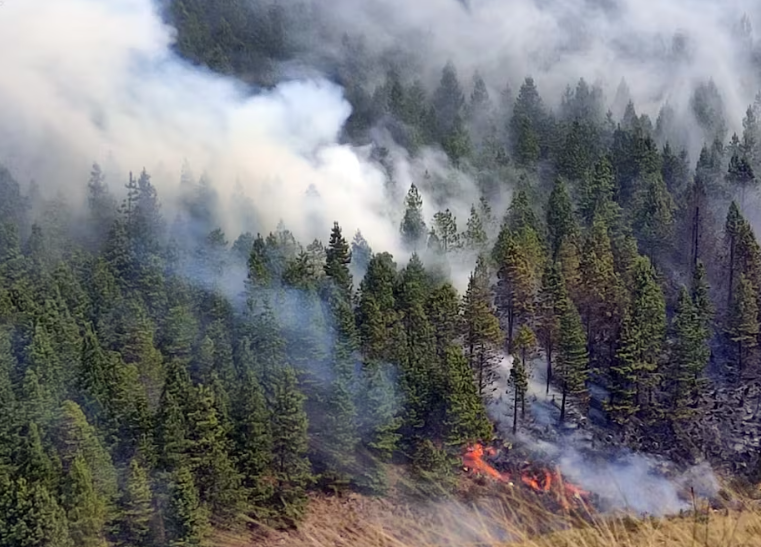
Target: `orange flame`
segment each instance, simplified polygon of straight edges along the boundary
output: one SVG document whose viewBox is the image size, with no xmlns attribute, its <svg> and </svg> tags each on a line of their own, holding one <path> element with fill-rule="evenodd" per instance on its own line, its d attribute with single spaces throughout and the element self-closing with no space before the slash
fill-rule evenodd
<svg viewBox="0 0 761 547">
<path fill-rule="evenodd" d="M 482 444 L 477 444 L 468 447 L 463 457 L 463 465 L 468 468 L 484 474 L 503 482 L 510 482 L 510 475 L 501 473 L 483 460 L 484 454 L 493 455 L 497 452 L 491 447 L 485 449 Z"/>
<path fill-rule="evenodd" d="M 527 470 L 522 473 L 520 477 L 522 483 L 535 492 L 553 494 L 565 510 L 570 510 L 572 500 L 575 505 L 582 507 L 587 507 L 587 503 L 590 493 L 571 483 L 564 481 L 560 471 L 556 469 L 554 473 L 546 469 L 535 471 Z M 468 447 L 463 457 L 463 464 L 467 470 L 486 475 L 503 482 L 510 483 L 510 475 L 506 473 L 501 473 L 489 464 L 483 460 L 484 455 L 495 455 L 496 451 L 490 447 L 485 447 L 479 443 Z"/>
</svg>

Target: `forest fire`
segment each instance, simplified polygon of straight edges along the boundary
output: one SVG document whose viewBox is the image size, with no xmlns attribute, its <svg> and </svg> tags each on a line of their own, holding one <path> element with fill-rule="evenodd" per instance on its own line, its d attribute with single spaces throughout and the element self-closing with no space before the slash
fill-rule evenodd
<svg viewBox="0 0 761 547">
<path fill-rule="evenodd" d="M 573 508 L 590 510 L 590 493 L 565 480 L 558 469 L 552 470 L 529 463 L 523 465 L 512 473 L 499 471 L 492 465 L 484 460 L 484 456 L 491 457 L 497 456 L 497 451 L 491 447 L 485 447 L 478 443 L 467 447 L 463 455 L 462 460 L 465 471 L 478 475 L 488 476 L 498 481 L 511 485 L 517 483 L 537 494 L 550 495 L 567 511 Z M 515 483 L 511 478 L 516 477 Z"/>
</svg>

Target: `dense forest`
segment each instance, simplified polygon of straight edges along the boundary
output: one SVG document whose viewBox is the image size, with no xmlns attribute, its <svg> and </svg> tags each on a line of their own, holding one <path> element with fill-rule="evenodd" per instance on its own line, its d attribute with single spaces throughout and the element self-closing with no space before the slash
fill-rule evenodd
<svg viewBox="0 0 761 547">
<path fill-rule="evenodd" d="M 348 35 L 343 65 L 314 61 L 344 86 L 354 110 L 343 135 L 346 142 L 367 143 L 379 127 L 413 155 L 431 147 L 445 151 L 453 169 L 477 180 L 481 194 L 464 220 L 445 208 L 425 219 L 421 187 L 445 203 L 449 181 L 430 174 L 408 188 L 398 234 L 412 257 L 401 265 L 385 249 L 371 249 L 361 233 L 345 234 L 337 222 L 310 241 L 297 241 L 284 224 L 265 234 L 224 234 L 212 208 L 214 188 L 184 169 L 178 216 L 166 218 L 150 174 L 140 168 L 126 180 L 107 180 L 98 164 L 92 166 L 85 209 L 18 182 L 4 167 L 0 172 L 0 540 L 2 546 L 200 545 L 211 528 L 261 522 L 284 527 L 296 525 L 306 510 L 309 491 L 385 493 L 389 465 L 402 463 L 410 472 L 409 495 L 434 496 L 454 486 L 459 452 L 468 442 L 492 440 L 496 434 L 485 407 L 496 391 L 508 391 L 517 409 L 525 400 L 531 368 L 540 367 L 550 387 L 562 394 L 559 425 L 573 412 L 584 416 L 594 404 L 603 409 L 605 426 L 625 440 L 645 437 L 700 452 L 700 439 L 685 439 L 684 429 L 707 411 L 699 402 L 711 386 L 738 386 L 759 375 L 761 323 L 761 250 L 746 211 L 756 200 L 757 172 L 761 172 L 761 100 L 748 108 L 741 134 L 729 135 L 721 95 L 711 81 L 696 87 L 690 109 L 705 144 L 696 159 L 689 159 L 684 127 L 667 105 L 655 121 L 637 112 L 622 83 L 615 100 L 621 115 L 609 111 L 600 89 L 581 80 L 568 87 L 557 109 L 548 109 L 532 77 L 494 98 L 478 74 L 466 85 L 451 62 L 442 68 L 439 85 L 430 90 L 395 59 L 368 59 Z M 166 15 L 179 28 L 177 51 L 194 62 L 265 86 L 278 65 L 299 53 L 281 9 L 249 7 L 237 1 L 175 0 Z M 471 274 L 462 295 L 448 277 L 449 265 L 466 260 Z M 508 384 L 495 385 L 496 371 L 507 354 L 515 356 Z M 370 61 L 389 69 L 378 82 L 363 67 Z M 379 165 L 386 165 L 388 150 L 380 142 L 373 150 Z M 491 207 L 508 190 L 512 199 L 504 211 Z M 232 288 L 230 272 L 245 272 Z"/>
</svg>

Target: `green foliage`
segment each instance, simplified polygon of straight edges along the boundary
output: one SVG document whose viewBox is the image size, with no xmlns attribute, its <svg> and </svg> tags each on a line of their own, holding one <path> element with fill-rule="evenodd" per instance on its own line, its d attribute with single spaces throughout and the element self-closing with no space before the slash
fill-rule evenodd
<svg viewBox="0 0 761 547">
<path fill-rule="evenodd" d="M 119 504 L 120 513 L 118 519 L 118 536 L 120 545 L 132 547 L 141 547 L 150 545 L 152 537 L 151 523 L 153 516 L 153 509 L 152 505 L 153 499 L 149 475 L 136 456 L 130 461 L 125 484 Z"/>
<path fill-rule="evenodd" d="M 427 234 L 426 226 L 422 212 L 422 198 L 416 186 L 412 184 L 405 200 L 405 210 L 403 219 L 401 223 L 400 230 L 402 240 L 407 247 L 413 250 L 416 250 L 421 247 Z"/>
<path fill-rule="evenodd" d="M 196 547 L 202 544 L 209 531 L 209 522 L 207 512 L 202 504 L 191 472 L 187 467 L 181 466 L 173 474 L 170 480 L 168 505 L 166 511 L 165 521 L 167 532 L 168 546 L 173 547 Z"/>
<path fill-rule="evenodd" d="M 498 320 L 492 307 L 488 272 L 485 260 L 479 257 L 474 271 L 470 277 L 467 291 L 463 299 L 463 320 L 465 352 L 470 366 L 475 373 L 478 395 L 487 400 L 491 395 L 491 385 L 494 380 L 499 359 L 498 349 L 503 337 Z"/>
<path fill-rule="evenodd" d="M 28 482 L 24 477 L 13 480 L 4 475 L 0 475 L 0 544 L 12 547 L 74 547 L 65 512 L 57 502 L 55 496 L 41 484 Z"/>
<path fill-rule="evenodd" d="M 302 518 L 306 503 L 306 488 L 310 481 L 309 463 L 306 457 L 307 449 L 307 418 L 303 409 L 304 397 L 298 388 L 294 371 L 288 367 L 280 367 L 273 376 L 271 412 L 273 474 L 275 485 L 270 504 L 275 510 L 279 518 L 289 526 Z"/>
</svg>

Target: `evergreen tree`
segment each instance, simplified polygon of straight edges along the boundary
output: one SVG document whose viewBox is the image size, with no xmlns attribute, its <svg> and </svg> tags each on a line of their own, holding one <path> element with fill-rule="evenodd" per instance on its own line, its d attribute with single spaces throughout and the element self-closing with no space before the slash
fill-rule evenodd
<svg viewBox="0 0 761 547">
<path fill-rule="evenodd" d="M 247 370 L 242 372 L 242 384 L 234 414 L 236 425 L 234 436 L 236 459 L 242 478 L 242 484 L 246 491 L 249 499 L 256 507 L 259 513 L 272 494 L 267 475 L 272 463 L 272 439 L 269 416 L 264 391 L 252 370 Z"/>
<path fill-rule="evenodd" d="M 446 209 L 445 211 L 439 211 L 434 215 L 433 224 L 433 232 L 439 243 L 443 252 L 447 253 L 455 249 L 459 246 L 460 240 L 457 228 L 456 219 L 450 210 Z"/>
<path fill-rule="evenodd" d="M 611 368 L 611 399 L 608 404 L 609 411 L 616 422 L 622 423 L 630 416 L 642 411 L 643 417 L 651 418 L 658 415 L 660 410 L 655 399 L 655 389 L 661 379 L 659 369 L 661 362 L 666 330 L 666 317 L 664 297 L 656 279 L 656 274 L 648 258 L 642 257 L 637 260 L 633 274 L 633 287 L 628 310 L 625 315 L 616 353 L 614 364 Z"/>
<path fill-rule="evenodd" d="M 214 516 L 229 519 L 235 514 L 240 498 L 240 477 L 236 470 L 230 457 L 230 443 L 223 428 L 215 405 L 214 394 L 207 386 L 199 385 L 193 398 L 193 406 L 187 417 L 189 427 L 188 436 L 187 463 L 194 476 L 200 500 L 208 505 Z"/>
<path fill-rule="evenodd" d="M 445 407 L 444 424 L 446 444 L 450 446 L 459 446 L 476 441 L 487 441 L 491 439 L 492 433 L 492 426 L 488 419 L 483 402 L 476 389 L 473 382 L 473 374 L 464 357 L 461 349 L 455 346 L 450 346 L 446 349 L 444 365 L 446 372 Z"/>
<path fill-rule="evenodd" d="M 180 466 L 172 475 L 169 487 L 169 498 L 165 517 L 168 545 L 172 547 L 200 547 L 208 533 L 210 527 L 207 513 L 200 499 L 191 471 L 186 466 Z"/>
<path fill-rule="evenodd" d="M 104 527 L 106 518 L 104 501 L 95 491 L 93 481 L 93 473 L 81 454 L 77 454 L 70 466 L 64 483 L 62 501 L 67 514 L 71 537 L 75 544 L 88 547 L 105 546 Z"/>
<path fill-rule="evenodd" d="M 307 501 L 305 489 L 310 480 L 309 463 L 306 457 L 307 449 L 307 418 L 303 408 L 304 397 L 300 392 L 296 383 L 296 375 L 290 367 L 280 367 L 273 378 L 273 398 L 271 408 L 272 448 L 273 471 L 275 487 L 270 503 L 277 514 L 286 524 L 292 525 L 301 518 Z"/>
<path fill-rule="evenodd" d="M 563 243 L 575 241 L 578 237 L 578 227 L 576 223 L 570 198 L 565 184 L 561 179 L 557 179 L 550 195 L 547 207 L 547 227 L 549 235 L 549 240 L 552 256 L 557 259 Z"/>
<path fill-rule="evenodd" d="M 464 339 L 465 349 L 469 364 L 475 373 L 478 393 L 482 398 L 488 399 L 491 395 L 489 389 L 495 378 L 495 370 L 498 363 L 498 347 L 502 340 L 502 334 L 499 327 L 499 323 L 493 311 L 489 286 L 489 278 L 485 260 L 479 257 L 474 271 L 470 277 L 467 291 L 463 299 Z"/>
<path fill-rule="evenodd" d="M 16 547 L 74 547 L 65 512 L 56 501 L 56 497 L 41 484 L 28 482 L 23 476 L 13 481 L 7 475 L 0 475 L 0 545 Z"/>
<path fill-rule="evenodd" d="M 468 220 L 466 230 L 461 236 L 466 248 L 477 251 L 482 251 L 485 247 L 487 243 L 487 235 L 481 218 L 474 205 L 473 207 L 472 205 L 469 219 Z"/>
<path fill-rule="evenodd" d="M 131 547 L 146 547 L 150 545 L 152 537 L 151 522 L 153 515 L 153 509 L 152 505 L 153 497 L 148 473 L 135 456 L 130 462 L 119 506 L 120 511 L 118 521 L 118 544 Z"/>
<path fill-rule="evenodd" d="M 730 339 L 736 346 L 735 355 L 738 373 L 742 375 L 745 371 L 745 367 L 758 343 L 758 336 L 761 331 L 759 324 L 759 313 L 757 299 L 753 286 L 742 273 L 739 278 L 730 317 L 729 330 Z"/>
<path fill-rule="evenodd" d="M 418 250 L 424 242 L 427 231 L 422 211 L 422 198 L 416 186 L 412 184 L 405 200 L 405 210 L 403 219 L 400 228 L 402 239 L 405 245 L 412 250 Z"/>
<path fill-rule="evenodd" d="M 581 318 L 575 306 L 569 299 L 562 307 L 562 313 L 560 317 L 558 348 L 556 371 L 562 394 L 560 422 L 565 420 L 567 400 L 569 395 L 575 398 L 582 408 L 586 405 L 588 398 L 587 382 L 589 373 L 589 360 Z"/>
<path fill-rule="evenodd" d="M 696 303 L 692 299 L 686 288 L 681 289 L 673 322 L 674 340 L 671 357 L 672 377 L 674 383 L 673 392 L 673 419 L 687 419 L 694 413 L 701 385 L 701 377 L 710 357 L 710 350 L 708 346 L 707 332 L 701 320 Z"/>
<path fill-rule="evenodd" d="M 553 377 L 553 361 L 559 341 L 560 325 L 560 319 L 568 298 L 564 279 L 557 263 L 547 263 L 542 279 L 542 284 L 539 296 L 538 329 L 538 338 L 544 349 L 546 358 L 546 391 L 548 394 Z"/>
</svg>

